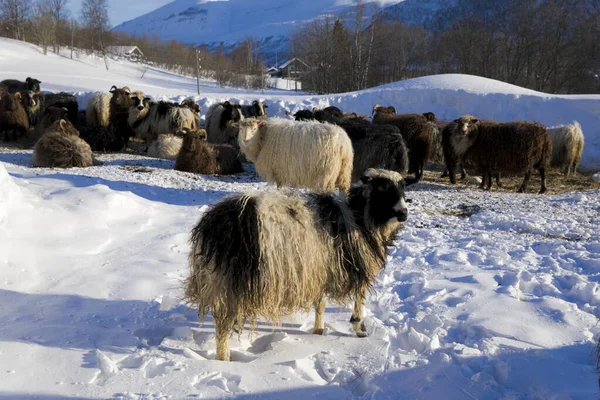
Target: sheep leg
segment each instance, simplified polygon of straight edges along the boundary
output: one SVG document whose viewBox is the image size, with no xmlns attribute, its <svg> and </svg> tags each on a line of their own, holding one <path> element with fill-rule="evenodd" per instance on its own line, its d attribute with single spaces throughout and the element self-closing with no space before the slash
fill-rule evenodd
<svg viewBox="0 0 600 400">
<path fill-rule="evenodd" d="M 466 172 L 463 166 L 461 165 L 460 164 L 461 176 L 460 180 L 464 180 L 468 177 L 467 176 Z"/>
<path fill-rule="evenodd" d="M 571 165 L 569 165 L 571 164 L 567 165 L 564 171 L 564 177 L 568 178 L 570 173 Z"/>
<path fill-rule="evenodd" d="M 214 307 L 213 316 L 215 322 L 216 338 L 216 344 L 217 350 L 216 359 L 223 361 L 230 361 L 229 338 L 234 327 L 235 319 L 225 310 L 220 309 L 220 307 Z"/>
<path fill-rule="evenodd" d="M 539 172 L 541 181 L 541 187 L 539 193 L 540 194 L 542 194 L 546 192 L 547 191 L 546 184 L 546 179 L 545 168 L 539 168 Z"/>
<path fill-rule="evenodd" d="M 527 172 L 524 177 L 522 184 L 518 190 L 519 193 L 524 193 L 526 190 L 530 179 L 531 173 L 529 172 Z M 542 188 L 544 185 L 544 183 L 542 183 Z M 541 172 L 540 173 L 541 175 Z"/>
<path fill-rule="evenodd" d="M 482 179 L 481 183 L 478 189 L 485 190 L 487 179 L 487 174 L 483 173 L 485 174 L 482 174 Z"/>
<path fill-rule="evenodd" d="M 492 184 L 492 173 L 488 173 L 487 182 L 486 190 L 489 191 L 491 190 Z"/>
<path fill-rule="evenodd" d="M 502 188 L 503 187 L 500 180 L 500 173 L 497 173 L 495 177 L 496 179 L 496 183 L 499 188 Z"/>
<path fill-rule="evenodd" d="M 322 335 L 324 332 L 324 315 L 326 302 L 324 296 L 322 296 L 314 302 L 315 312 L 315 322 L 313 330 L 313 334 L 317 334 Z"/>
<path fill-rule="evenodd" d="M 364 309 L 363 305 L 365 294 L 365 290 L 360 291 L 356 296 L 353 312 L 350 321 L 353 325 L 353 328 L 358 338 L 359 337 L 366 337 L 368 336 L 364 322 Z"/>
</svg>

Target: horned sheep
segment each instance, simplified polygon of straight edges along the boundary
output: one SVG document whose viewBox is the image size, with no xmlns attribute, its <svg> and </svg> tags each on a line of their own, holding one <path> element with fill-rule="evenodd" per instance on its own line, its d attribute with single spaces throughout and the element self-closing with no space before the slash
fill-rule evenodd
<svg viewBox="0 0 600 400">
<path fill-rule="evenodd" d="M 353 159 L 353 150 L 351 141 L 343 129 L 335 125 L 321 123 L 314 121 L 298 122 L 277 118 L 266 120 L 249 119 L 239 122 L 239 145 L 241 150 L 249 160 L 255 163 L 257 173 L 266 180 L 280 186 L 303 187 L 316 190 L 331 191 L 337 187 L 345 193 L 350 189 Z"/>
<path fill-rule="evenodd" d="M 43 134 L 34 147 L 33 158 L 33 167 L 63 168 L 82 167 L 90 167 L 95 163 L 90 146 L 83 140 L 79 137 L 79 133 L 71 123 L 66 120 L 62 119 L 53 123 Z"/>
<path fill-rule="evenodd" d="M 98 93 L 93 95 L 88 102 L 86 110 L 86 114 L 87 124 L 91 126 L 95 125 L 107 128 L 111 120 L 111 110 L 110 105 L 113 95 L 118 89 L 114 84 L 108 93 Z M 130 92 L 129 87 L 122 87 L 122 91 Z"/>
<path fill-rule="evenodd" d="M 132 96 L 133 100 L 129 108 L 128 121 L 129 125 L 138 137 L 145 140 L 148 144 L 158 139 L 158 135 L 163 134 L 169 134 L 184 129 L 194 130 L 198 128 L 198 119 L 193 111 L 189 108 L 171 104 L 167 102 L 160 101 L 155 103 L 151 101 L 140 92 Z"/>
<path fill-rule="evenodd" d="M 576 120 L 572 124 L 553 127 L 548 128 L 548 133 L 552 141 L 552 151 L 551 166 L 563 169 L 565 177 L 568 177 L 571 171 L 575 174 L 583 153 L 584 143 L 584 136 L 580 125 Z"/>
<path fill-rule="evenodd" d="M 239 150 L 227 144 L 212 144 L 207 142 L 207 135 L 205 130 L 200 129 L 195 131 L 185 131 L 183 137 L 183 142 L 175 163 L 175 169 L 180 171 L 210 175 L 220 175 L 235 174 L 243 172 L 243 168 L 240 158 Z"/>
<path fill-rule="evenodd" d="M 451 182 L 455 183 L 455 168 L 458 162 L 463 162 L 470 165 L 482 175 L 482 186 L 490 190 L 491 185 L 491 178 L 493 174 L 513 175 L 524 174 L 524 179 L 518 191 L 523 193 L 527 187 L 531 173 L 534 169 L 538 169 L 541 180 L 540 194 L 546 192 L 546 172 L 552 156 L 552 143 L 545 126 L 536 123 L 522 122 L 499 123 L 494 121 L 482 121 L 470 115 L 465 115 L 454 121 L 453 129 L 444 131 L 443 142 L 445 158 Z"/>
<path fill-rule="evenodd" d="M 23 105 L 22 95 L 19 91 L 15 93 L 3 93 L 3 94 L 0 100 L 0 129 L 5 133 L 5 140 L 9 141 L 11 132 L 14 140 L 25 135 L 30 128 L 28 115 Z"/>
<path fill-rule="evenodd" d="M 197 307 L 200 319 L 211 311 L 215 322 L 217 353 L 217 360 L 230 361 L 229 337 L 235 325 L 242 327 L 245 319 L 256 322 L 259 317 L 277 323 L 282 316 L 301 310 L 309 310 L 314 304 L 316 313 L 313 334 L 324 334 L 325 297 L 337 303 L 346 304 L 354 297 L 355 301 L 351 322 L 358 338 L 367 336 L 363 315 L 363 303 L 366 293 L 385 264 L 387 253 L 386 247 L 402 227 L 408 215 L 404 194 L 403 177 L 397 172 L 369 169 L 344 200 L 330 193 L 310 193 L 303 196 L 277 193 L 249 193 L 236 195 L 221 201 L 212 207 L 192 230 L 189 258 L 190 274 L 185 283 L 185 295 L 187 302 Z"/>
</svg>

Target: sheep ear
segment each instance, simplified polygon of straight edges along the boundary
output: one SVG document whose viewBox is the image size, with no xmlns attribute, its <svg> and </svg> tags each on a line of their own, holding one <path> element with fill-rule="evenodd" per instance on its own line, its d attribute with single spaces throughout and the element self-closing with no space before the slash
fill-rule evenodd
<svg viewBox="0 0 600 400">
<path fill-rule="evenodd" d="M 456 119 L 452 122 L 456 123 L 459 123 L 459 119 Z"/>
<path fill-rule="evenodd" d="M 258 122 L 258 127 L 261 128 L 265 126 L 266 125 L 266 121 L 262 120 Z"/>
<path fill-rule="evenodd" d="M 114 93 L 117 89 L 116 85 L 113 85 L 109 91 L 110 93 Z"/>
<path fill-rule="evenodd" d="M 476 124 L 480 121 L 477 119 L 473 119 L 470 121 L 474 124 Z"/>
<path fill-rule="evenodd" d="M 396 110 L 394 106 L 389 106 L 388 109 L 395 114 L 396 114 Z"/>
<path fill-rule="evenodd" d="M 320 110 L 316 107 L 313 107 L 312 111 L 313 113 L 318 111 Z"/>
<path fill-rule="evenodd" d="M 16 92 L 14 95 L 15 99 L 20 100 L 22 99 L 22 96 L 20 92 Z"/>
</svg>

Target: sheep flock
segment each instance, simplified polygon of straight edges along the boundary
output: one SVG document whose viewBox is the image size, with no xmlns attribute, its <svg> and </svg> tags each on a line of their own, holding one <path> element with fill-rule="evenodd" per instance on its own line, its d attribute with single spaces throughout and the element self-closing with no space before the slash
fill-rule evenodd
<svg viewBox="0 0 600 400">
<path fill-rule="evenodd" d="M 409 186 L 432 178 L 424 172 L 429 169 L 455 185 L 458 170 L 464 182 L 478 181 L 482 190 L 491 190 L 494 179 L 499 187 L 504 179 L 515 177 L 522 181 L 517 190 L 526 193 L 532 174 L 540 175 L 540 195 L 557 183 L 547 178 L 551 167 L 560 170 L 565 179 L 577 173 L 585 141 L 579 122 L 549 128 L 535 121 L 495 121 L 472 115 L 457 115 L 453 121 L 438 120 L 432 112 L 399 113 L 394 105 L 373 105 L 372 114 L 367 116 L 332 106 L 321 109 L 300 110 L 286 118 L 268 118 L 268 102 L 257 100 L 245 105 L 227 101 L 212 104 L 202 121 L 200 106 L 191 98 L 178 103 L 158 101 L 128 87 L 112 86 L 108 92 L 95 94 L 86 105 L 80 105 L 72 94 L 41 92 L 42 82 L 30 77 L 24 81 L 12 80 L 0 82 L 0 137 L 21 147 L 33 149 L 32 167 L 81 168 L 100 165 L 93 152 L 140 152 L 150 157 L 174 160 L 174 169 L 188 174 L 221 175 L 239 174 L 252 162 L 258 175 L 278 188 L 295 188 L 262 193 L 240 193 L 216 202 L 190 232 L 189 276 L 184 283 L 185 300 L 197 309 L 200 319 L 210 312 L 214 318 L 218 360 L 230 360 L 228 338 L 233 331 L 242 332 L 247 321 L 252 330 L 259 318 L 276 323 L 285 315 L 315 307 L 314 334 L 323 334 L 326 299 L 339 304 L 354 302 L 351 324 L 357 337 L 368 336 L 362 316 L 364 299 L 386 261 L 387 249 L 410 215 L 404 190 Z M 467 180 L 469 174 L 480 179 Z"/>
</svg>

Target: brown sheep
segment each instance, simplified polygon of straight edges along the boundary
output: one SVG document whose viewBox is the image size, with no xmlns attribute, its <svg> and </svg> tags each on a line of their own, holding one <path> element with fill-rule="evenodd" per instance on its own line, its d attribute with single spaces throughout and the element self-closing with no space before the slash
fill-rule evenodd
<svg viewBox="0 0 600 400">
<path fill-rule="evenodd" d="M 0 102 L 0 129 L 4 132 L 6 141 L 10 140 L 9 136 L 11 132 L 15 140 L 20 136 L 24 136 L 29 129 L 29 118 L 23 104 L 22 94 L 18 92 L 13 94 L 7 93 L 3 93 Z"/>
<path fill-rule="evenodd" d="M 95 162 L 92 155 L 92 151 L 89 145 L 79 137 L 79 133 L 71 123 L 66 120 L 62 119 L 55 122 L 49 127 L 45 131 L 34 147 L 33 158 L 32 162 L 34 167 L 64 168 L 79 167 L 91 167 Z"/>
<path fill-rule="evenodd" d="M 397 126 L 405 140 L 409 150 L 409 172 L 414 172 L 417 182 L 422 178 L 424 169 L 428 161 L 431 156 L 434 142 L 436 136 L 437 126 L 421 114 L 395 114 L 395 108 L 376 105 L 373 109 L 373 124 L 388 124 Z"/>
<path fill-rule="evenodd" d="M 104 151 L 110 150 L 113 151 L 118 151 L 124 148 L 134 133 L 128 123 L 129 109 L 133 103 L 135 97 L 127 86 L 120 88 L 113 86 L 110 91 L 112 94 L 109 104 L 109 118 L 108 129 L 94 129 L 94 138 L 97 133 L 102 133 L 103 142 L 102 146 Z M 109 132 L 113 133 L 110 136 L 105 134 Z"/>
<path fill-rule="evenodd" d="M 235 174 L 243 172 L 243 168 L 240 159 L 239 151 L 230 145 L 224 144 L 211 144 L 206 141 L 207 135 L 206 130 L 200 129 L 201 130 L 177 132 L 183 135 L 183 143 L 176 160 L 175 169 L 180 171 L 211 175 L 218 175 Z"/>
<path fill-rule="evenodd" d="M 454 121 L 453 129 L 446 130 L 443 139 L 444 151 L 451 182 L 455 183 L 454 173 L 457 162 L 462 161 L 476 170 L 482 175 L 482 186 L 489 190 L 491 186 L 491 178 L 493 174 L 524 175 L 524 179 L 518 191 L 525 192 L 533 169 L 538 169 L 541 180 L 541 188 L 539 193 L 547 192 L 545 172 L 550 163 L 552 152 L 552 143 L 545 126 L 541 124 L 520 121 L 507 123 L 498 123 L 494 121 L 482 121 L 470 115 L 466 115 Z"/>
</svg>

